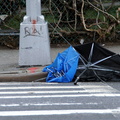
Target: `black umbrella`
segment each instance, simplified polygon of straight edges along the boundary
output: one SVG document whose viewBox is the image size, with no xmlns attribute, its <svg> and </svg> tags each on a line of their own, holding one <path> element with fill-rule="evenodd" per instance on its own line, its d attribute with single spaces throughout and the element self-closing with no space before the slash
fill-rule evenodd
<svg viewBox="0 0 120 120">
<path fill-rule="evenodd" d="M 85 79 L 87 80 L 95 78 L 93 79 L 95 79 L 103 80 L 114 79 L 119 76 L 120 72 L 120 55 L 117 54 L 106 49 L 94 42 L 85 44 L 82 45 L 74 46 L 75 50 L 80 54 L 79 66 L 78 66 L 75 80 L 74 84 L 77 84 L 78 80 Z"/>
</svg>

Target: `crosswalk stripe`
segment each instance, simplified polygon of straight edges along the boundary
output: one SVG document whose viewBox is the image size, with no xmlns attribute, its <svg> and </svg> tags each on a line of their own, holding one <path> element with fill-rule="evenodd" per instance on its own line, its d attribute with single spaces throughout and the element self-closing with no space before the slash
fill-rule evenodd
<svg viewBox="0 0 120 120">
<path fill-rule="evenodd" d="M 39 94 L 46 93 L 44 94 L 49 93 L 47 94 L 52 93 L 54 93 L 52 94 L 57 93 L 86 93 L 88 91 L 84 90 L 77 90 L 67 91 L 63 90 L 65 91 L 62 90 L 60 91 L 20 91 L 8 92 L 10 91 L 6 92 L 0 92 L 0 95 L 5 94 Z"/>
<path fill-rule="evenodd" d="M 33 86 L 35 87 L 31 86 L 25 86 L 23 87 L 0 87 L 0 90 L 11 90 L 9 89 L 14 90 L 18 89 L 16 90 L 21 89 L 21 90 L 24 89 L 63 89 L 63 88 L 67 89 L 71 89 L 80 88 L 80 86 Z"/>
<path fill-rule="evenodd" d="M 74 94 L 68 95 L 70 94 L 64 95 L 38 95 L 34 96 L 36 95 L 28 96 L 0 96 L 0 99 L 15 99 L 20 98 L 18 99 L 29 98 L 58 98 L 65 97 L 63 98 L 68 97 L 120 97 L 120 94 L 110 94 L 112 93 L 108 94 L 103 93 L 101 94 Z"/>
<path fill-rule="evenodd" d="M 75 110 L 77 109 L 73 110 L 41 110 L 33 111 L 35 110 L 31 111 L 4 111 L 0 112 L 0 116 L 29 116 L 44 115 L 60 115 L 75 114 L 106 114 L 115 113 L 113 114 L 118 113 L 116 114 L 120 113 L 120 109 L 81 109 Z"/>
<path fill-rule="evenodd" d="M 50 82 L 52 83 L 44 82 L 31 82 L 33 83 L 29 82 L 4 82 L 2 83 L 1 81 L 0 86 L 7 85 L 7 86 L 20 85 L 33 85 L 31 84 L 36 85 L 43 85 L 41 84 L 46 85 L 55 85 L 60 83 L 55 82 L 57 83 L 53 82 L 54 83 Z"/>
<path fill-rule="evenodd" d="M 98 103 L 92 102 L 88 102 L 84 103 L 29 103 L 15 104 L 0 104 L 0 107 L 12 107 L 25 106 L 66 106 L 70 105 L 68 106 L 77 105 L 98 105 Z M 99 104 L 101 104 L 100 102 Z"/>
<path fill-rule="evenodd" d="M 11 117 L 18 116 L 32 116 L 57 115 L 64 115 L 85 114 L 120 114 L 120 108 L 112 107 L 114 106 L 108 107 L 112 109 L 104 109 L 106 108 L 104 105 L 103 99 L 105 98 L 107 99 L 113 97 L 112 99 L 115 97 L 119 98 L 120 96 L 120 92 L 108 85 L 102 84 L 85 84 L 85 83 L 78 85 L 74 86 L 67 84 L 58 85 L 54 84 L 48 84 L 48 83 L 43 85 L 33 84 L 20 84 L 14 83 L 14 87 L 13 85 L 8 85 L 8 83 L 4 83 L 0 85 L 0 102 L 1 100 L 0 107 L 0 117 L 8 117 L 13 116 Z M 71 101 L 69 101 L 69 97 Z M 100 100 L 97 99 L 101 98 L 100 99 Z"/>
<path fill-rule="evenodd" d="M 13 86 L 9 87 L 0 87 L 0 90 L 14 90 L 18 89 L 16 90 L 21 89 L 21 90 L 24 89 L 69 89 L 82 88 L 93 88 L 93 86 L 85 86 L 87 87 L 83 86 L 28 86 L 18 87 L 20 86 L 16 87 L 11 87 Z M 100 89 L 105 88 L 112 88 L 109 86 L 94 86 L 94 88 L 102 88 Z"/>
<path fill-rule="evenodd" d="M 54 90 L 51 90 L 47 91 L 49 90 L 45 91 L 18 91 L 20 90 L 16 91 L 8 91 L 0 92 L 0 95 L 9 94 L 13 94 L 11 95 L 18 94 L 44 94 L 42 93 L 47 94 L 52 94 L 59 93 L 57 94 L 62 93 L 64 93 L 62 94 L 67 93 L 89 93 L 87 92 L 92 93 L 92 92 L 95 93 L 100 93 L 104 92 L 105 93 L 110 92 L 114 92 L 114 90 L 112 90 L 106 89 L 108 90 L 104 89 L 100 89 L 92 90 L 93 89 L 88 90 L 84 89 L 85 90 L 68 90 L 70 91 L 66 90 L 56 90 L 52 91 Z"/>
</svg>

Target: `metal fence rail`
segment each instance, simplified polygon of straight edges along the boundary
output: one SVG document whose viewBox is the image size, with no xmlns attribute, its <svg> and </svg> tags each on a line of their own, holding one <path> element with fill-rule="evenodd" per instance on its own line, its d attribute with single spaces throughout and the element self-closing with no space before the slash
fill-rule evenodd
<svg viewBox="0 0 120 120">
<path fill-rule="evenodd" d="M 94 40 L 97 38 L 96 33 L 97 32 L 93 32 L 93 34 L 91 34 L 87 31 L 85 31 L 85 30 L 79 15 L 74 9 L 78 8 L 77 9 L 79 12 L 81 8 L 81 2 L 78 0 L 42 0 L 42 13 L 45 17 L 46 21 L 48 21 L 49 25 L 49 30 L 50 34 L 51 44 L 64 44 L 66 43 L 62 37 L 61 36 L 61 35 L 70 42 L 71 42 L 71 44 L 79 43 L 81 39 L 83 39 L 87 41 Z M 10 46 L 14 47 L 18 46 L 19 42 L 19 33 L 20 23 L 22 22 L 23 18 L 26 13 L 26 0 L 0 0 L 0 44 L 4 44 Z M 96 20 L 97 15 L 98 14 L 93 11 L 92 10 L 90 14 L 88 9 L 86 6 L 85 10 L 85 14 L 86 20 L 87 25 L 93 24 L 91 23 Z M 116 14 L 116 10 L 120 5 L 118 4 L 120 4 L 119 0 L 117 2 L 117 6 L 113 7 L 114 14 Z M 109 5 L 108 3 L 110 3 L 113 1 L 111 0 L 104 0 L 104 3 Z M 117 31 L 120 31 L 120 24 L 117 28 Z M 89 9 L 91 10 L 90 6 Z M 99 20 L 102 19 L 101 17 Z M 90 1 L 92 0 L 88 0 Z M 64 5 L 63 3 L 64 1 Z"/>
</svg>

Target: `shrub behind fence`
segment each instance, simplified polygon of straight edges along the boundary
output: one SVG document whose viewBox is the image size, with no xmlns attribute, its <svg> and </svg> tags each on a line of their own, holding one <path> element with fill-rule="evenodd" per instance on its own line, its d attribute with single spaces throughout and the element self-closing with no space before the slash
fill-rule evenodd
<svg viewBox="0 0 120 120">
<path fill-rule="evenodd" d="M 98 33 L 94 32 L 86 31 L 83 25 L 83 21 L 81 19 L 81 14 L 82 0 L 56 0 L 42 0 L 42 13 L 45 17 L 46 21 L 48 21 L 48 23 L 50 35 L 51 44 L 66 44 L 66 41 L 63 39 L 67 39 L 71 44 L 76 44 L 80 43 L 81 39 L 84 39 L 86 42 L 96 40 L 99 38 Z M 23 20 L 23 18 L 26 13 L 26 4 L 25 0 L 0 0 L 0 44 L 5 45 L 9 47 L 14 48 L 18 47 L 19 41 L 19 32 L 20 24 Z M 97 19 L 98 14 L 89 4 L 88 6 L 86 1 L 85 3 L 84 12 L 85 21 L 87 25 L 88 26 L 89 26 L 96 22 L 96 17 Z M 108 12 L 114 12 L 110 14 L 112 14 L 116 17 L 116 11 L 119 6 L 119 0 L 118 1 L 118 6 L 111 7 L 111 11 Z M 99 15 L 98 22 L 102 22 L 104 18 L 102 13 L 98 13 L 101 15 Z M 115 27 L 115 31 L 119 31 L 120 29 L 120 25 L 116 25 Z M 116 35 L 114 39 L 118 39 L 116 38 L 119 37 L 119 32 L 114 32 L 116 33 Z M 98 26 L 95 25 L 90 28 L 94 29 L 98 29 Z M 103 2 L 106 3 L 110 3 L 113 1 L 111 0 L 107 0 Z M 106 23 L 102 25 L 106 26 Z M 106 7 L 110 7 L 109 5 Z"/>
</svg>

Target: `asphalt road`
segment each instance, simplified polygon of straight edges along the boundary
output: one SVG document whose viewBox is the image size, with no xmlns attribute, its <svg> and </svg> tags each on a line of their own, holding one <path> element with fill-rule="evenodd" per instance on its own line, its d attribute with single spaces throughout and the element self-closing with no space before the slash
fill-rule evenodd
<svg viewBox="0 0 120 120">
<path fill-rule="evenodd" d="M 54 120 L 120 120 L 120 87 L 119 89 L 120 83 L 115 82 L 113 83 L 91 82 L 79 82 L 76 86 L 71 83 L 46 83 L 42 82 L 44 83 L 0 83 L 0 120 Z"/>
</svg>

